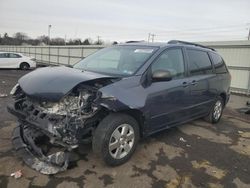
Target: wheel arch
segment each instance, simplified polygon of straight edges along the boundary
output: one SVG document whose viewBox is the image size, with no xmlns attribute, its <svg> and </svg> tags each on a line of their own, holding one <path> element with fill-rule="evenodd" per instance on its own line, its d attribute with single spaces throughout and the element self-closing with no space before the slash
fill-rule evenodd
<svg viewBox="0 0 250 188">
<path fill-rule="evenodd" d="M 136 109 L 128 109 L 124 110 L 118 111 L 119 113 L 123 113 L 128 115 L 134 118 L 137 122 L 139 126 L 140 137 L 143 137 L 144 133 L 143 135 L 144 131 L 144 121 L 145 119 L 143 114 L 140 110 Z"/>
<path fill-rule="evenodd" d="M 26 61 L 23 61 L 19 63 L 19 68 L 21 68 L 21 65 L 24 64 L 28 64 L 30 68 L 30 64 Z"/>
<path fill-rule="evenodd" d="M 223 99 L 224 105 L 225 107 L 227 98 L 226 95 L 226 94 L 227 93 L 223 92 L 222 93 L 221 92 L 219 96 Z"/>
<path fill-rule="evenodd" d="M 102 106 L 103 110 L 110 113 L 121 113 L 126 114 L 134 118 L 137 122 L 139 126 L 140 137 L 143 137 L 144 135 L 144 127 L 145 117 L 142 111 L 141 111 L 137 109 L 132 109 L 128 108 L 124 109 L 119 109 L 121 110 L 109 108 L 106 106 Z"/>
</svg>

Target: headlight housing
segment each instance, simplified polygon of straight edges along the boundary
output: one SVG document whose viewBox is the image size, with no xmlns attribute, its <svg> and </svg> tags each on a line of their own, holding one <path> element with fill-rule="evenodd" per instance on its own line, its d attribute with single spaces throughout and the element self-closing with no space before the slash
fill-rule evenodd
<svg viewBox="0 0 250 188">
<path fill-rule="evenodd" d="M 15 94 L 19 87 L 19 86 L 18 82 L 12 89 L 10 92 L 10 95 L 15 95 Z"/>
</svg>

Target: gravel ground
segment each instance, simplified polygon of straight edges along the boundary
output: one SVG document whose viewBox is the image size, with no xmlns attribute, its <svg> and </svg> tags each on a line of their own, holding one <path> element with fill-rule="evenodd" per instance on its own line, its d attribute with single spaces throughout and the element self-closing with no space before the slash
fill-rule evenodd
<svg viewBox="0 0 250 188">
<path fill-rule="evenodd" d="M 154 135 L 145 139 L 141 140 L 135 153 L 129 162 L 119 167 L 108 167 L 98 158 L 93 153 L 91 149 L 91 145 L 85 145 L 75 151 L 76 161 L 67 171 L 59 173 L 55 175 L 43 175 L 27 167 L 16 155 L 12 148 L 11 141 L 11 132 L 16 125 L 16 121 L 14 117 L 7 113 L 6 106 L 11 100 L 10 96 L 0 98 L 0 188 L 9 187 L 56 187 L 60 188 L 65 187 L 91 187 L 95 188 L 100 187 L 158 187 L 231 187 L 250 188 L 250 120 L 249 115 L 240 114 L 236 108 L 244 107 L 245 102 L 250 99 L 245 97 L 232 95 L 229 105 L 225 110 L 221 121 L 216 125 L 212 125 L 200 120 L 194 121 L 165 131 Z M 19 78 L 30 71 L 10 70 L 0 70 L 0 94 L 8 94 Z M 9 176 L 11 173 L 18 170 L 22 170 L 23 175 L 19 180 Z"/>
</svg>

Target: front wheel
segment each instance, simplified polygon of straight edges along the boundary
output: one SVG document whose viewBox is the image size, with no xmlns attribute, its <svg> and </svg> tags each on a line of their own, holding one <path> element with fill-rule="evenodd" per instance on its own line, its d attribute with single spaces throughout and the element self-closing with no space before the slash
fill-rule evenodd
<svg viewBox="0 0 250 188">
<path fill-rule="evenodd" d="M 222 97 L 218 97 L 213 105 L 213 107 L 211 109 L 209 114 L 207 114 L 209 115 L 205 117 L 205 120 L 209 122 L 215 124 L 213 123 L 218 123 L 222 115 L 223 110 L 224 106 L 224 101 Z"/>
<path fill-rule="evenodd" d="M 100 123 L 96 129 L 93 138 L 92 146 L 95 153 L 99 154 L 107 164 L 113 166 L 120 165 L 124 163 L 129 160 L 135 150 L 137 144 L 139 139 L 139 129 L 138 124 L 136 120 L 130 116 L 125 114 L 118 113 L 116 114 L 111 114 L 104 118 Z"/>
</svg>

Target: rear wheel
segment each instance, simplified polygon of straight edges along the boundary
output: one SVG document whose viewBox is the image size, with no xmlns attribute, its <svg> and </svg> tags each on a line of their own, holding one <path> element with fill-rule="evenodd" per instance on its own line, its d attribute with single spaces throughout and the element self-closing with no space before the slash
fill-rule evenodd
<svg viewBox="0 0 250 188">
<path fill-rule="evenodd" d="M 224 101 L 222 97 L 218 97 L 210 111 L 209 115 L 205 117 L 205 120 L 209 122 L 215 124 L 213 123 L 218 123 L 222 115 L 223 110 L 224 106 Z"/>
<path fill-rule="evenodd" d="M 23 70 L 27 70 L 31 67 L 30 66 L 28 63 L 24 62 L 20 64 L 20 69 Z"/>
<path fill-rule="evenodd" d="M 136 120 L 130 116 L 123 114 L 118 113 L 116 114 L 111 114 L 104 118 L 100 123 L 96 129 L 93 138 L 92 146 L 95 153 L 102 157 L 106 164 L 113 166 L 119 165 L 124 163 L 129 160 L 133 153 L 135 149 L 139 139 L 139 129 L 138 124 Z"/>
</svg>

